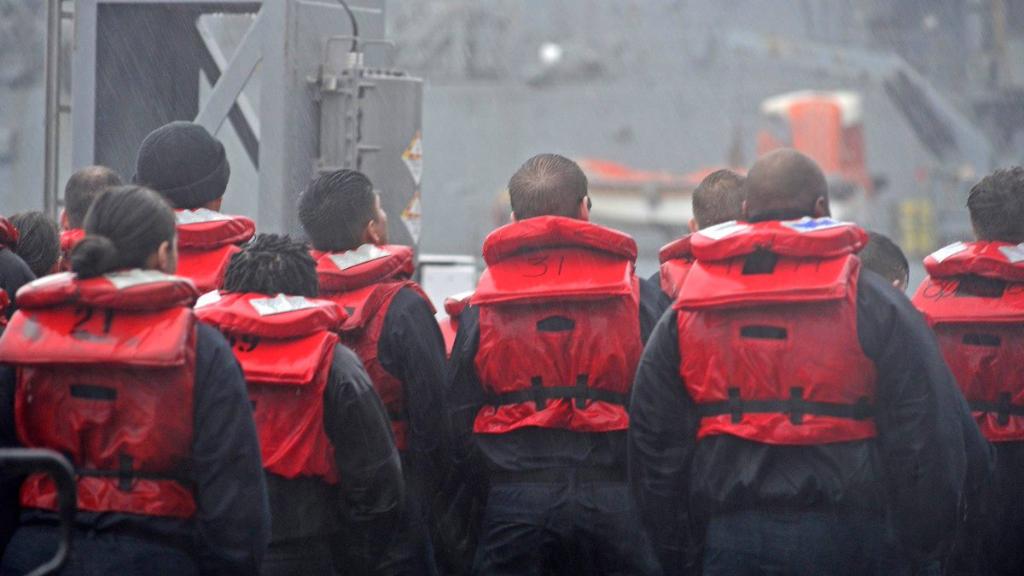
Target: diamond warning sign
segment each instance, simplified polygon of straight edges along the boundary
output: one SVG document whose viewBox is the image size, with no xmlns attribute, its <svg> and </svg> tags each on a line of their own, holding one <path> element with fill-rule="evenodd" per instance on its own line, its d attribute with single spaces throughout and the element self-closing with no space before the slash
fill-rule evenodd
<svg viewBox="0 0 1024 576">
<path fill-rule="evenodd" d="M 421 233 L 422 216 L 420 192 L 417 190 L 410 202 L 402 212 L 400 218 L 405 225 L 414 243 L 418 243 Z"/>
<path fill-rule="evenodd" d="M 423 164 L 422 155 L 422 143 L 421 134 L 418 130 L 409 145 L 402 154 L 402 158 L 410 173 L 416 185 L 419 186 L 421 180 Z"/>
</svg>

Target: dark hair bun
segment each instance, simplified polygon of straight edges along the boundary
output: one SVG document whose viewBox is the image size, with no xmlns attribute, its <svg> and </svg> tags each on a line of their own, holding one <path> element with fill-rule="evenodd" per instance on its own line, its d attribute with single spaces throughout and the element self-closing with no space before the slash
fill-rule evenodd
<svg viewBox="0 0 1024 576">
<path fill-rule="evenodd" d="M 86 235 L 72 250 L 70 256 L 71 269 L 82 279 L 95 277 L 111 271 L 118 267 L 119 252 L 113 242 L 108 237 L 97 235 Z"/>
</svg>

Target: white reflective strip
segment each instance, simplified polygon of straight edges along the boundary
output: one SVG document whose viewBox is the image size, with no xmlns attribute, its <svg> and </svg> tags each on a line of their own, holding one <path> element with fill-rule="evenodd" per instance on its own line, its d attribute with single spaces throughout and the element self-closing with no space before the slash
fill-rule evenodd
<svg viewBox="0 0 1024 576">
<path fill-rule="evenodd" d="M 940 263 L 951 256 L 967 250 L 968 246 L 964 243 L 959 241 L 946 246 L 934 252 L 930 255 L 935 261 Z"/>
<path fill-rule="evenodd" d="M 34 287 L 39 287 L 67 281 L 76 275 L 72 272 L 63 272 L 45 276 L 31 282 L 27 285 Z"/>
<path fill-rule="evenodd" d="M 185 280 L 180 277 L 166 274 L 156 270 L 130 269 L 132 270 L 110 273 L 103 276 L 119 290 L 141 285 L 162 282 L 179 282 Z"/>
<path fill-rule="evenodd" d="M 781 225 L 801 233 L 805 233 L 846 226 L 853 226 L 850 223 L 834 220 L 828 217 L 816 218 L 804 217 L 798 220 L 786 221 L 781 222 Z"/>
<path fill-rule="evenodd" d="M 253 299 L 249 301 L 250 304 L 260 316 L 267 316 L 313 308 L 317 307 L 317 304 L 308 300 L 302 296 L 287 296 L 283 294 L 279 294 L 272 298 Z"/>
<path fill-rule="evenodd" d="M 1024 261 L 1024 243 L 1013 246 L 1005 246 L 998 248 L 1010 262 L 1014 264 Z"/>
<path fill-rule="evenodd" d="M 468 290 L 463 292 L 462 292 L 446 297 L 446 300 L 450 300 L 460 302 L 467 300 L 472 297 L 476 290 Z"/>
<path fill-rule="evenodd" d="M 231 220 L 231 217 L 215 211 L 203 208 L 192 210 L 180 210 L 175 212 L 175 215 L 177 224 L 182 225 L 220 221 Z"/>
<path fill-rule="evenodd" d="M 331 254 L 329 257 L 339 270 L 346 270 L 353 267 L 370 261 L 387 257 L 392 254 L 386 250 L 371 244 L 365 244 L 356 249 L 339 254 Z"/>
<path fill-rule="evenodd" d="M 194 307 L 199 308 L 217 303 L 223 298 L 218 290 L 212 290 L 212 291 L 205 293 L 198 298 Z"/>
<path fill-rule="evenodd" d="M 702 229 L 697 233 L 715 240 L 719 240 L 733 234 L 746 231 L 750 229 L 750 225 L 733 221 L 724 222 L 707 228 Z"/>
</svg>

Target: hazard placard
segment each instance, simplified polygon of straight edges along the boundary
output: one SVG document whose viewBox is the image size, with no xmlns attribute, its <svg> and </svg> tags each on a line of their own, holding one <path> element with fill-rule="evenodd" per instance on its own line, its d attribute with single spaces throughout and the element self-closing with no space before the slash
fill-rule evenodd
<svg viewBox="0 0 1024 576">
<path fill-rule="evenodd" d="M 423 165 L 422 154 L 422 144 L 421 133 L 417 131 L 409 145 L 402 154 L 402 159 L 409 170 L 412 177 L 417 187 L 420 185 Z"/>
<path fill-rule="evenodd" d="M 400 216 L 402 221 L 406 227 L 414 243 L 418 243 L 420 238 L 421 232 L 422 217 L 420 192 L 417 190 L 410 202 L 402 212 Z"/>
</svg>

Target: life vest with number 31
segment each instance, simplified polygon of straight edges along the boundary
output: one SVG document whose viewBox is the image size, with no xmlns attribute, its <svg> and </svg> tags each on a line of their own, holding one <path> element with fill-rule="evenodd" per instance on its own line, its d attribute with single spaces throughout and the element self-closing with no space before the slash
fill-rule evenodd
<svg viewBox="0 0 1024 576">
<path fill-rule="evenodd" d="M 560 217 L 537 217 L 507 225 L 488 235 L 482 250 L 487 265 L 470 303 L 479 307 L 479 345 L 474 362 L 488 399 L 475 418 L 474 431 L 479 434 L 501 434 L 527 427 L 562 429 L 580 432 L 608 432 L 628 429 L 628 398 L 642 347 L 639 323 L 639 284 L 635 274 L 636 244 L 630 236 L 583 221 Z"/>
</svg>

